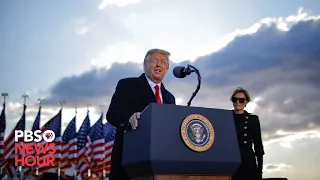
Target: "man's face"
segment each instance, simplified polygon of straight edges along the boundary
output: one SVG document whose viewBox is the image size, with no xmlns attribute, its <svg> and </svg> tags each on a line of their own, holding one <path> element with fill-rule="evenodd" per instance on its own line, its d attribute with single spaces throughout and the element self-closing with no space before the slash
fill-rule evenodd
<svg viewBox="0 0 320 180">
<path fill-rule="evenodd" d="M 167 56 L 164 55 L 158 52 L 155 52 L 151 54 L 149 59 L 144 63 L 144 68 L 147 76 L 155 83 L 160 83 L 163 79 L 168 70 L 169 61 L 168 60 Z"/>
</svg>

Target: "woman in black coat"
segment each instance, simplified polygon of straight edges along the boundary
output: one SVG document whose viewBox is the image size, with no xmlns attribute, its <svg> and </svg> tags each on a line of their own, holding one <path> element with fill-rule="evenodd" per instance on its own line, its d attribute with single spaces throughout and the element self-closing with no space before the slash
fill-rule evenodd
<svg viewBox="0 0 320 180">
<path fill-rule="evenodd" d="M 246 90 L 241 88 L 237 88 L 232 95 L 230 99 L 232 101 L 234 109 L 233 113 L 235 125 L 237 133 L 239 148 L 242 162 L 239 167 L 236 173 L 233 175 L 232 180 L 261 180 L 263 171 L 263 161 L 264 149 L 261 136 L 261 129 L 259 120 L 259 116 L 251 114 L 244 110 L 248 102 L 250 102 L 250 98 L 249 94 Z M 253 151 L 252 145 L 255 147 Z"/>
</svg>

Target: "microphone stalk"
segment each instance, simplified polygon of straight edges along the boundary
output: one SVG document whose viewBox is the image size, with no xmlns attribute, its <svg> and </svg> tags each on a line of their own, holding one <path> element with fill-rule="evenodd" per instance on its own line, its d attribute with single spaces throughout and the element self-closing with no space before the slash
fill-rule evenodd
<svg viewBox="0 0 320 180">
<path fill-rule="evenodd" d="M 187 106 L 190 106 L 191 104 L 191 102 L 197 94 L 200 89 L 201 83 L 201 77 L 200 73 L 198 69 L 191 65 L 187 65 L 188 70 L 189 69 L 191 68 L 193 69 L 192 72 L 195 72 L 197 74 L 197 78 L 198 82 L 196 90 L 194 91 L 190 99 L 187 104 Z"/>
</svg>

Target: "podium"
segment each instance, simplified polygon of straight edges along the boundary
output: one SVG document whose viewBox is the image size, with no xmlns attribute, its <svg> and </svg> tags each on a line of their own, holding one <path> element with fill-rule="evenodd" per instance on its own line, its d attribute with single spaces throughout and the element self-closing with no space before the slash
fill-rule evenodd
<svg viewBox="0 0 320 180">
<path fill-rule="evenodd" d="M 183 106 L 168 104 L 162 104 L 150 103 L 141 114 L 138 129 L 127 131 L 124 136 L 122 164 L 130 179 L 137 180 L 231 180 L 231 177 L 236 171 L 241 162 L 241 160 L 233 117 L 232 111 L 228 110 Z"/>
</svg>

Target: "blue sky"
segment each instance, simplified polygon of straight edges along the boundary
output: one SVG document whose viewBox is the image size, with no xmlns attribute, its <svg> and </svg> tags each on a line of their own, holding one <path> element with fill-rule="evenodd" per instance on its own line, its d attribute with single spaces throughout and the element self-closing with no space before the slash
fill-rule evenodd
<svg viewBox="0 0 320 180">
<path fill-rule="evenodd" d="M 316 166 L 320 165 L 320 157 L 315 149 L 319 149 L 320 133 L 319 95 L 318 91 L 319 87 L 320 48 L 320 4 L 317 0 L 311 1 L 255 1 L 251 0 L 234 2 L 229 0 L 220 1 L 204 0 L 200 1 L 184 0 L 127 0 L 117 1 L 113 0 L 97 1 L 33 1 L 23 2 L 4 0 L 0 6 L 0 77 L 0 91 L 9 93 L 7 115 L 8 119 L 7 136 L 20 117 L 22 109 L 21 94 L 29 93 L 27 120 L 29 129 L 37 113 L 36 99 L 45 96 L 42 125 L 57 112 L 58 101 L 65 100 L 66 104 L 63 115 L 65 124 L 74 116 L 74 105 L 78 103 L 79 109 L 77 126 L 79 127 L 86 113 L 86 105 L 91 104 L 91 118 L 92 124 L 98 119 L 101 105 L 107 107 L 117 81 L 121 78 L 141 75 L 143 58 L 147 50 L 154 47 L 163 48 L 171 52 L 171 69 L 164 81 L 166 87 L 174 93 L 179 104 L 186 104 L 196 85 L 196 80 L 193 75 L 183 80 L 173 78 L 171 71 L 175 65 L 193 64 L 200 69 L 203 79 L 202 87 L 192 105 L 196 106 L 228 109 L 232 107 L 228 99 L 234 88 L 241 86 L 249 90 L 254 100 L 248 107 L 250 111 L 260 116 L 266 152 L 265 161 L 265 177 L 273 177 L 282 176 L 298 180 L 305 176 L 311 180 L 320 176 Z"/>
</svg>

